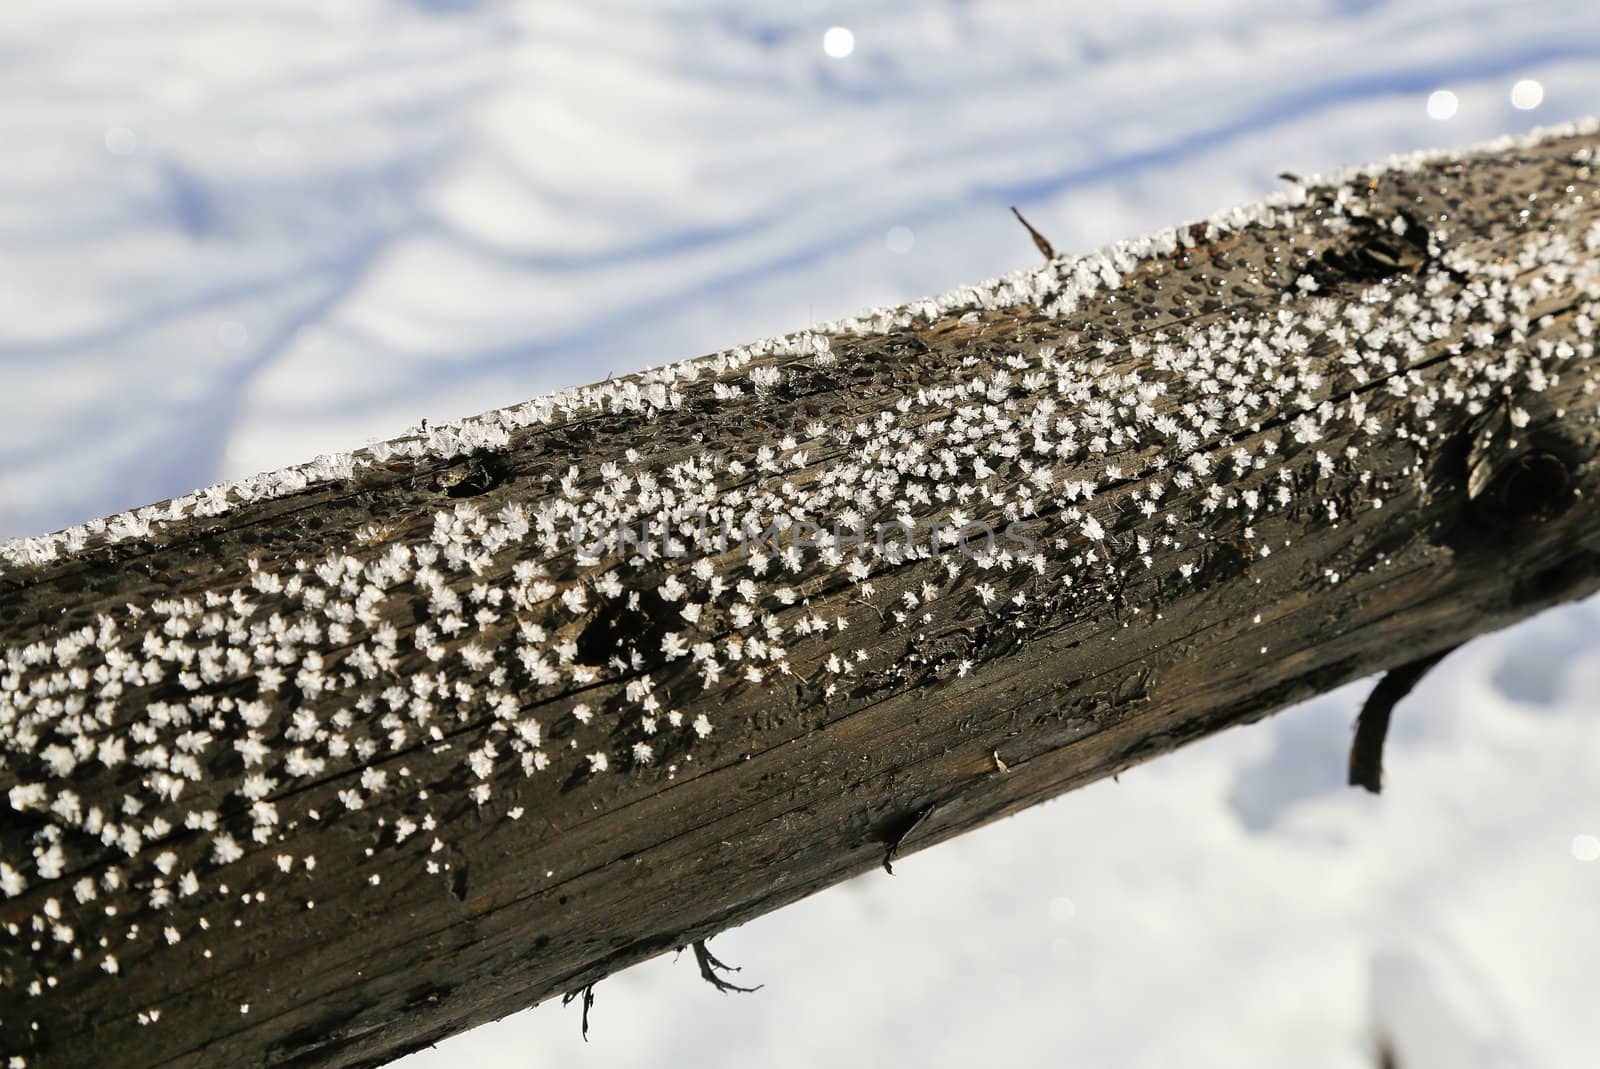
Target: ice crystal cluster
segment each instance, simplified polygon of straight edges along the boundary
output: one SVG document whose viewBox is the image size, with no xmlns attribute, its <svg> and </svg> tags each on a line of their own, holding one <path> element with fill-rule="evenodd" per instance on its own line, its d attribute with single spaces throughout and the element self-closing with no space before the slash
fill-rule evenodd
<svg viewBox="0 0 1600 1069">
<path fill-rule="evenodd" d="M 1203 577 L 1205 544 L 1223 531 L 1254 560 L 1275 550 L 1257 527 L 1289 513 L 1334 526 L 1355 509 L 1375 509 L 1413 478 L 1455 412 L 1527 423 L 1526 400 L 1579 379 L 1590 398 L 1600 270 L 1600 199 L 1584 149 L 1558 159 L 1571 181 L 1514 212 L 1504 240 L 1485 245 L 1442 209 L 1372 216 L 1370 191 L 1405 174 L 1447 174 L 1450 158 L 1429 153 L 1339 175 L 1211 220 L 904 306 L 564 393 L 0 548 L 0 582 L 28 583 L 92 554 L 162 545 L 170 527 L 376 476 L 470 467 L 543 435 L 587 426 L 640 427 L 705 413 L 797 406 L 800 387 L 867 380 L 876 344 L 937 327 L 973 340 L 940 374 L 896 381 L 867 408 L 823 407 L 766 438 L 712 438 L 648 452 L 649 437 L 625 438 L 616 455 L 579 455 L 544 481 L 481 497 L 445 493 L 419 511 L 362 527 L 349 545 L 302 556 L 276 549 L 151 599 L 0 646 L 0 788 L 14 828 L 0 857 L 0 939 L 6 999 L 49 992 L 71 967 L 128 976 L 133 959 L 249 923 L 251 907 L 283 895 L 310 911 L 318 866 L 357 871 L 396 850 L 448 885 L 458 817 L 516 821 L 533 816 L 517 784 L 542 780 L 581 791 L 603 777 L 680 775 L 736 726 L 718 720 L 724 697 L 753 687 L 802 685 L 822 704 L 843 700 L 868 670 L 911 679 L 922 653 L 883 667 L 886 633 L 901 651 L 941 603 L 1008 627 L 1042 603 L 1099 599 L 1130 574 L 1157 571 L 1170 589 Z M 1147 282 L 1195 289 L 1153 326 L 1111 316 Z M 1297 254 L 1358 231 L 1390 242 L 1343 268 Z M 1246 231 L 1271 233 L 1274 253 L 1207 276 Z M 1536 149 L 1596 132 L 1594 123 L 1481 147 L 1482 152 Z M 309 830 L 337 821 L 351 829 L 337 858 L 306 848 Z M 887 524 L 929 537 L 885 544 L 840 536 Z M 1368 469 L 1369 450 L 1405 441 L 1412 463 Z M 977 523 L 1008 535 L 955 551 L 959 535 Z M 984 651 L 965 650 L 946 667 L 954 679 L 975 671 Z M 103 908 L 94 940 L 84 938 L 77 919 Z"/>
</svg>

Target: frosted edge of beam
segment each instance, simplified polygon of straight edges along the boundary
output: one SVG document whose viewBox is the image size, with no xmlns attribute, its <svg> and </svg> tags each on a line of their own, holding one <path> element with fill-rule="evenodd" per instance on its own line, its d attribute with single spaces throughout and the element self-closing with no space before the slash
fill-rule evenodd
<svg viewBox="0 0 1600 1069">
<path fill-rule="evenodd" d="M 1144 236 L 1122 240 L 1079 257 L 1062 256 L 1041 267 L 1021 270 L 892 308 L 871 309 L 857 315 L 716 353 L 659 366 L 616 380 L 558 391 L 529 401 L 440 425 L 425 433 L 404 435 L 345 453 L 318 456 L 308 462 L 211 486 L 172 499 L 41 535 L 16 538 L 0 544 L 0 562 L 14 568 L 45 565 L 83 549 L 152 536 L 161 524 L 215 516 L 353 476 L 357 471 L 398 460 L 444 461 L 509 444 L 511 431 L 535 425 L 554 425 L 592 414 L 642 412 L 648 416 L 677 407 L 682 399 L 674 384 L 695 381 L 708 370 L 720 378 L 761 358 L 810 355 L 822 362 L 832 359 L 828 335 L 868 336 L 956 314 L 1051 301 L 1042 309 L 1052 316 L 1066 315 L 1101 288 L 1117 288 L 1121 276 L 1143 261 L 1189 245 L 1192 224 L 1165 227 Z M 1517 135 L 1505 135 L 1458 149 L 1424 149 L 1311 177 L 1309 187 L 1337 186 L 1361 177 L 1411 172 L 1442 159 L 1470 159 L 1600 132 L 1600 116 L 1590 116 Z M 1254 202 L 1223 210 L 1199 222 L 1208 240 L 1278 218 L 1278 213 L 1306 202 L 1307 186 L 1298 185 Z M 773 385 L 772 376 L 757 377 L 757 368 L 750 375 L 757 388 Z"/>
</svg>

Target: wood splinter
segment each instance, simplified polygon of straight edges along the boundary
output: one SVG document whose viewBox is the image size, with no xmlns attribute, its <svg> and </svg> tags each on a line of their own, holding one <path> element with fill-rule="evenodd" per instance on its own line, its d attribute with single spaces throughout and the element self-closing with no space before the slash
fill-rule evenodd
<svg viewBox="0 0 1600 1069">
<path fill-rule="evenodd" d="M 1035 245 L 1048 262 L 1057 257 L 1052 245 L 1047 238 L 1030 224 L 1015 206 L 1011 206 L 1010 210 L 1029 233 Z"/>
<path fill-rule="evenodd" d="M 732 991 L 744 993 L 752 993 L 764 986 L 744 987 L 731 983 L 718 975 L 718 970 L 725 972 L 739 972 L 741 968 L 727 965 L 710 952 L 706 939 L 693 942 L 692 947 L 700 972 L 701 977 L 722 993 Z"/>
<path fill-rule="evenodd" d="M 580 989 L 568 992 L 562 998 L 563 1007 L 580 998 L 582 1002 L 582 1016 L 581 1027 L 583 1040 L 588 1043 L 589 1021 L 589 1014 L 595 1000 L 594 995 L 595 982 L 591 982 Z"/>
<path fill-rule="evenodd" d="M 1435 653 L 1390 670 L 1380 680 L 1366 700 L 1358 716 L 1349 762 L 1349 785 L 1362 787 L 1375 794 L 1381 793 L 1383 749 L 1393 709 L 1434 666 L 1459 646 L 1451 646 Z"/>
</svg>

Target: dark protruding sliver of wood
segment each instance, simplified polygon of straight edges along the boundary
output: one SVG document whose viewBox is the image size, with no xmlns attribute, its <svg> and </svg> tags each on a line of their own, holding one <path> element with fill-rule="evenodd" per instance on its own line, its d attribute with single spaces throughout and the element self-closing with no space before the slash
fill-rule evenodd
<svg viewBox="0 0 1600 1069">
<path fill-rule="evenodd" d="M 1047 261 L 1053 260 L 1057 257 L 1053 246 L 1044 235 L 1031 225 L 1015 206 L 1011 206 L 1010 210 L 1029 233 L 1036 247 Z"/>
<path fill-rule="evenodd" d="M 1452 646 L 1388 671 L 1369 695 L 1358 717 L 1349 763 L 1349 785 L 1362 787 L 1375 794 L 1381 791 L 1383 771 L 1383 749 L 1394 708 L 1434 666 L 1458 646 Z"/>
<path fill-rule="evenodd" d="M 594 990 L 597 982 L 591 982 L 576 990 L 568 992 L 562 996 L 562 1005 L 566 1006 L 576 1000 L 581 1000 L 581 1029 L 583 1041 L 588 1042 L 589 1025 L 589 1015 L 595 1001 Z"/>
<path fill-rule="evenodd" d="M 733 992 L 750 993 L 760 990 L 763 985 L 752 987 L 744 987 L 723 979 L 719 972 L 739 972 L 741 968 L 724 963 L 709 950 L 708 940 L 702 939 L 694 941 L 692 948 L 701 977 L 721 993 Z"/>
</svg>

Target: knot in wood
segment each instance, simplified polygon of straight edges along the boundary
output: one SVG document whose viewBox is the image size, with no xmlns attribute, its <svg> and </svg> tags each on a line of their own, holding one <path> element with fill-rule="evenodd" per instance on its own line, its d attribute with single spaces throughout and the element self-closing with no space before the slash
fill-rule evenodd
<svg viewBox="0 0 1600 1069">
<path fill-rule="evenodd" d="M 1566 460 L 1556 453 L 1546 449 L 1530 449 L 1507 459 L 1494 474 L 1475 503 L 1500 521 L 1513 524 L 1544 523 L 1564 513 L 1575 497 L 1571 470 Z"/>
</svg>

